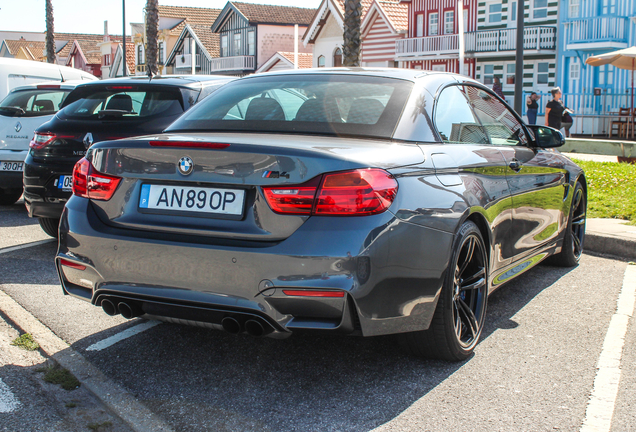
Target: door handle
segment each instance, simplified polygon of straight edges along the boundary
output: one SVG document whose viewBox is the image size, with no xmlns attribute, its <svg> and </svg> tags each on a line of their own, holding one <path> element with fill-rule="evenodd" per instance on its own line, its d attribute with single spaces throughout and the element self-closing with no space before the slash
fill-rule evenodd
<svg viewBox="0 0 636 432">
<path fill-rule="evenodd" d="M 510 161 L 509 166 L 512 170 L 513 170 L 517 172 L 521 169 L 522 166 L 520 162 L 515 158 L 514 158 Z"/>
</svg>

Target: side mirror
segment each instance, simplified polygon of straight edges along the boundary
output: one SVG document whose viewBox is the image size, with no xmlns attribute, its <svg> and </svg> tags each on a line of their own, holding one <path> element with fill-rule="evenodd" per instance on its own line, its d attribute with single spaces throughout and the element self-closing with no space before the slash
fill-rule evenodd
<svg viewBox="0 0 636 432">
<path fill-rule="evenodd" d="M 565 138 L 560 131 L 550 127 L 545 126 L 533 125 L 526 125 L 534 133 L 535 137 L 534 146 L 540 148 L 554 148 L 563 146 L 565 143 Z"/>
</svg>

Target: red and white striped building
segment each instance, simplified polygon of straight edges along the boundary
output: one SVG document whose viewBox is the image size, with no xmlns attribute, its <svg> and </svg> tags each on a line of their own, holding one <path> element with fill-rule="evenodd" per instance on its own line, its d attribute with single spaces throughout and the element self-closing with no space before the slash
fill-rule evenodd
<svg viewBox="0 0 636 432">
<path fill-rule="evenodd" d="M 395 60 L 403 67 L 428 70 L 436 70 L 460 73 L 459 54 L 459 19 L 463 20 L 464 33 L 477 31 L 477 0 L 400 0 L 408 6 L 408 37 L 396 42 Z M 475 77 L 475 58 L 465 58 L 463 74 Z"/>
<path fill-rule="evenodd" d="M 363 19 L 361 26 L 362 52 L 362 56 L 361 61 L 363 66 L 392 67 L 397 67 L 398 63 L 395 60 L 395 53 L 396 41 L 406 37 L 408 30 L 408 6 L 397 1 L 382 1 L 374 0 Z"/>
</svg>

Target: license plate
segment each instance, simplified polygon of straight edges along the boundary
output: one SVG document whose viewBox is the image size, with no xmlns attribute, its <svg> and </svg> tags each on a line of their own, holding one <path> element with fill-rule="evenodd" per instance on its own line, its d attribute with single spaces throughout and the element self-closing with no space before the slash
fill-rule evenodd
<svg viewBox="0 0 636 432">
<path fill-rule="evenodd" d="M 22 162 L 21 162 L 0 161 L 0 171 L 4 171 L 19 172 L 23 171 L 23 167 L 24 163 Z"/>
<path fill-rule="evenodd" d="M 64 191 L 72 191 L 72 176 L 61 176 L 56 180 L 55 185 L 58 189 L 60 189 Z"/>
<path fill-rule="evenodd" d="M 232 215 L 242 215 L 245 196 L 245 191 L 238 189 L 205 188 L 201 187 L 184 187 L 143 184 L 141 190 L 139 207 L 143 209 L 150 209 L 193 212 Z"/>
</svg>

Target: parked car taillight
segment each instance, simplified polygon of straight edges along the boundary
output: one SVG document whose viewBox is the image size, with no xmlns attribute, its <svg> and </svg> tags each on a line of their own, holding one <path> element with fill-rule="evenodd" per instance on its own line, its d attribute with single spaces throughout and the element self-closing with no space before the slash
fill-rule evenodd
<svg viewBox="0 0 636 432">
<path fill-rule="evenodd" d="M 43 133 L 35 132 L 34 136 L 29 145 L 30 148 L 38 150 L 43 148 L 49 144 L 57 138 L 56 134 L 51 132 L 45 132 Z"/>
<path fill-rule="evenodd" d="M 92 163 L 85 158 L 77 162 L 73 170 L 73 176 L 72 191 L 74 195 L 91 199 L 107 201 L 112 197 L 120 182 L 121 178 L 100 173 L 92 166 Z"/>
<path fill-rule="evenodd" d="M 300 185 L 267 187 L 262 187 L 266 200 L 274 212 L 284 214 L 315 215 L 361 216 L 382 213 L 391 205 L 397 193 L 398 185 L 394 177 L 389 173 L 381 169 L 362 169 L 344 172 L 327 174 Z"/>
</svg>

